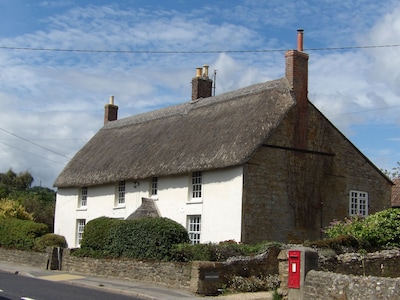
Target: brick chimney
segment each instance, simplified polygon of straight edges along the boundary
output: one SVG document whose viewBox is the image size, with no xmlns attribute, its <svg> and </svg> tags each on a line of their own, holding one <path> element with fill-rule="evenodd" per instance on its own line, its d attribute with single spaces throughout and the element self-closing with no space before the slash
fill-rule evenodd
<svg viewBox="0 0 400 300">
<path fill-rule="evenodd" d="M 197 68 L 196 71 L 196 75 L 197 76 L 192 79 L 192 101 L 202 98 L 212 97 L 212 85 L 213 81 L 209 78 L 208 74 L 208 70 L 209 66 L 204 64 L 203 68 Z"/>
<path fill-rule="evenodd" d="M 296 102 L 296 109 L 297 111 L 296 118 L 294 143 L 296 147 L 305 149 L 307 146 L 307 117 L 308 95 L 308 61 L 309 55 L 303 51 L 303 30 L 299 28 L 297 35 L 297 50 L 289 50 L 285 53 L 286 67 L 286 71 L 285 76 L 291 86 Z"/>
<path fill-rule="evenodd" d="M 114 105 L 114 96 L 110 96 L 110 100 L 109 104 L 106 104 L 105 107 L 104 121 L 104 125 L 110 121 L 114 121 L 117 120 L 118 116 L 118 106 Z"/>
</svg>

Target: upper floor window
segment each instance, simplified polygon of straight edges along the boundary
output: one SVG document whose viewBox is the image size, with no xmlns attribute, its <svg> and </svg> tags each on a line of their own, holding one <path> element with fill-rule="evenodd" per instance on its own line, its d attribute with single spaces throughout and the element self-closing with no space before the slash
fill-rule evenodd
<svg viewBox="0 0 400 300">
<path fill-rule="evenodd" d="M 151 196 L 153 196 L 153 197 L 157 196 L 158 190 L 158 177 L 154 177 L 152 178 L 151 189 Z"/>
<path fill-rule="evenodd" d="M 124 205 L 125 203 L 125 181 L 119 181 L 118 185 L 117 190 L 116 204 L 119 205 Z"/>
<path fill-rule="evenodd" d="M 202 198 L 202 171 L 194 171 L 196 172 L 192 172 L 192 174 L 191 187 L 192 199 L 198 199 Z"/>
<path fill-rule="evenodd" d="M 78 206 L 81 207 L 86 207 L 87 205 L 88 188 L 89 187 L 82 187 L 80 190 L 79 198 L 79 202 Z"/>
<path fill-rule="evenodd" d="M 352 190 L 350 191 L 349 208 L 349 215 L 352 216 L 368 216 L 368 194 L 367 192 Z"/>
</svg>

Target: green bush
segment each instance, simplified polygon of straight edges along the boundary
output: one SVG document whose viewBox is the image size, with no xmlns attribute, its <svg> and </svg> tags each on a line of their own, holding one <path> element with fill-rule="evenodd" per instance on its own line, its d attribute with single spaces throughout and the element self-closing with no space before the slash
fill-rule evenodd
<svg viewBox="0 0 400 300">
<path fill-rule="evenodd" d="M 58 247 L 67 248 L 68 246 L 65 237 L 63 236 L 52 233 L 48 233 L 36 239 L 34 249 L 37 251 L 45 251 L 47 247 Z"/>
<path fill-rule="evenodd" d="M 171 256 L 171 249 L 175 244 L 182 243 L 189 243 L 189 238 L 186 229 L 181 225 L 167 218 L 144 218 L 136 220 L 120 220 L 104 217 L 89 221 L 85 227 L 81 243 L 81 248 L 73 253 L 77 256 L 89 256 L 98 258 L 103 257 L 124 257 L 141 259 L 170 260 Z"/>
<path fill-rule="evenodd" d="M 336 238 L 340 236 L 350 236 L 355 238 L 361 246 L 370 247 L 386 247 L 391 246 L 400 247 L 400 209 L 391 208 L 371 215 L 363 219 L 358 217 L 354 218 L 348 218 L 343 221 L 334 221 L 325 231 L 328 237 L 332 238 Z"/>
<path fill-rule="evenodd" d="M 141 259 L 164 260 L 171 260 L 171 249 L 176 244 L 190 242 L 186 229 L 181 225 L 174 221 L 167 218 L 158 217 L 154 218 L 149 217 L 136 220 L 127 220 L 116 224 L 110 229 L 110 233 L 106 244 L 105 253 L 109 254 L 114 257 L 125 257 Z"/>
<path fill-rule="evenodd" d="M 35 241 L 36 238 L 40 237 L 48 232 L 48 228 L 47 225 L 29 220 L 23 220 L 12 218 L 0 218 L 0 246 L 7 248 L 23 250 L 30 250 L 34 249 Z"/>
<path fill-rule="evenodd" d="M 109 239 L 110 231 L 116 224 L 120 222 L 124 222 L 124 221 L 112 218 L 105 217 L 102 217 L 89 221 L 85 226 L 82 238 L 81 245 L 80 245 L 82 249 L 86 249 L 86 251 L 100 251 L 104 250 L 104 248 Z"/>
</svg>

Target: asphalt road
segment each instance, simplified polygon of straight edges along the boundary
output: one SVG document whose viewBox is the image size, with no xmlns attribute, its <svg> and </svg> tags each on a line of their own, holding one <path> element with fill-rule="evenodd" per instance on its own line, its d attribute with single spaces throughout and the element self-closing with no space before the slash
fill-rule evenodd
<svg viewBox="0 0 400 300">
<path fill-rule="evenodd" d="M 122 300 L 139 300 L 139 298 L 118 294 L 111 293 L 97 289 L 91 289 L 69 284 L 38 279 L 0 271 L 0 300 L 68 300 L 73 299 L 96 300 L 111 300 L 115 299 Z"/>
</svg>

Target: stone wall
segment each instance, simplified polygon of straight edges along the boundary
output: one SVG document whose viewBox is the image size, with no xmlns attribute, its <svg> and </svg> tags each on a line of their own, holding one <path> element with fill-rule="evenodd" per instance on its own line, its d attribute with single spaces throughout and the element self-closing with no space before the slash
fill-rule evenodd
<svg viewBox="0 0 400 300">
<path fill-rule="evenodd" d="M 215 295 L 232 276 L 244 276 L 242 277 L 277 274 L 278 270 L 278 263 L 276 258 L 280 250 L 273 247 L 263 254 L 253 257 L 243 257 L 233 258 L 225 262 L 210 262 L 202 261 L 182 263 L 183 262 L 172 262 L 140 261 L 128 259 L 99 259 L 75 257 L 70 255 L 70 249 L 66 249 L 62 250 L 61 270 L 73 273 L 77 273 L 86 275 L 137 281 L 160 285 L 168 287 L 187 290 L 197 294 L 208 295 Z M 9 250 L 0 248 L 0 261 L 8 262 L 46 269 L 51 269 L 52 254 L 54 253 L 51 247 L 47 253 L 30 252 L 15 250 Z"/>
<path fill-rule="evenodd" d="M 308 272 L 305 279 L 304 294 L 303 299 L 340 299 L 344 300 L 357 299 L 375 300 L 386 299 L 400 299 L 400 270 L 399 266 L 400 256 L 400 249 L 392 249 L 363 255 L 358 253 L 348 253 L 328 258 L 320 255 L 319 264 L 319 270 L 313 270 Z M 288 248 L 280 252 L 278 256 L 279 266 L 279 278 L 281 283 L 279 292 L 284 295 L 285 299 L 288 299 L 288 256 L 287 254 Z M 367 276 L 355 276 L 364 274 Z M 392 291 L 396 291 L 395 295 Z"/>
<path fill-rule="evenodd" d="M 326 259 L 322 259 L 319 263 L 321 270 L 344 274 L 385 277 L 394 277 L 392 278 L 400 277 L 400 249 L 392 249 L 390 250 L 386 250 L 373 253 L 362 254 L 358 253 L 349 253 L 343 254 Z"/>
<path fill-rule="evenodd" d="M 387 299 L 393 300 L 400 299 L 400 278 L 387 278 L 367 276 L 358 276 L 337 274 L 329 272 L 317 271 L 312 270 L 307 273 L 304 290 L 304 294 L 303 299 L 324 300 L 338 299 L 349 300 L 356 300 L 360 299 L 367 300 L 374 300 Z"/>
<path fill-rule="evenodd" d="M 368 192 L 369 200 L 368 207 L 371 214 L 391 207 L 391 182 L 351 144 L 310 102 L 307 108 L 307 143 L 305 148 L 296 147 L 294 134 L 295 130 L 296 109 L 291 110 L 261 148 L 254 153 L 245 167 L 243 204 L 242 213 L 242 242 L 249 243 L 255 243 L 267 240 L 300 243 L 306 240 L 317 240 L 323 237 L 321 228 L 325 228 L 335 219 L 341 220 L 349 215 L 349 190 L 356 190 Z"/>
</svg>

